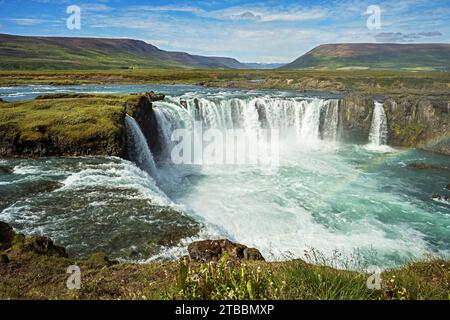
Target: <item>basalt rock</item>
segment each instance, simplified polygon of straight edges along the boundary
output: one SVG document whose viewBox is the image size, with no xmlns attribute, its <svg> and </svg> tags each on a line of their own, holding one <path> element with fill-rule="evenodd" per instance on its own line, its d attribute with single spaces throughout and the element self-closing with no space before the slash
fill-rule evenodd
<svg viewBox="0 0 450 320">
<path fill-rule="evenodd" d="M 256 260 L 265 261 L 262 255 L 258 250 L 254 248 L 250 248 L 244 245 L 232 242 L 226 239 L 219 240 L 210 240 L 198 241 L 191 243 L 188 247 L 189 257 L 191 260 L 204 262 L 213 261 L 218 261 L 226 251 L 228 254 L 230 259 L 235 260 Z"/>
<path fill-rule="evenodd" d="M 33 236 L 35 237 L 26 238 L 23 247 L 23 251 L 33 252 L 37 254 L 46 255 L 56 256 L 61 257 L 68 257 L 68 256 L 64 247 L 55 245 L 51 239 L 43 236 Z"/>
<path fill-rule="evenodd" d="M 154 102 L 155 101 L 161 101 L 165 99 L 165 95 L 161 93 L 156 93 L 152 91 L 149 92 L 144 93 L 144 95 L 150 99 L 150 101 Z"/>
<path fill-rule="evenodd" d="M 388 144 L 397 146 L 417 147 L 434 152 L 450 155 L 450 107 L 449 102 L 442 98 L 429 96 L 399 96 L 386 98 L 384 105 L 388 123 Z"/>
<path fill-rule="evenodd" d="M 157 94 L 153 92 L 148 93 L 140 94 L 136 101 L 134 101 L 127 103 L 126 110 L 127 113 L 134 118 L 139 125 L 148 143 L 150 148 L 153 153 L 158 153 L 161 149 L 161 145 L 158 139 L 157 122 L 155 114 L 153 108 L 152 101 L 157 101 L 165 98 L 163 94 Z"/>
<path fill-rule="evenodd" d="M 374 101 L 372 97 L 355 94 L 350 94 L 340 101 L 340 118 L 342 125 L 342 137 L 344 141 L 359 143 L 367 143 L 372 122 L 372 118 L 374 107 Z"/>
<path fill-rule="evenodd" d="M 8 224 L 0 221 L 0 251 L 9 249 L 11 246 L 13 242 L 15 235 L 15 233 L 12 227 Z"/>
</svg>

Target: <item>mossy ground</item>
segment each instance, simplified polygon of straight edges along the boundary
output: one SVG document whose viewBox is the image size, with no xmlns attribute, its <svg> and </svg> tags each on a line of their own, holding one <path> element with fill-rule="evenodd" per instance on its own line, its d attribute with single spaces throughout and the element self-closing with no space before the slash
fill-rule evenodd
<svg viewBox="0 0 450 320">
<path fill-rule="evenodd" d="M 169 262 L 155 262 L 143 264 L 127 263 L 111 263 L 101 254 L 97 254 L 87 260 L 77 260 L 25 251 L 18 242 L 8 252 L 9 263 L 0 262 L 0 299 L 321 299 L 445 299 L 450 299 L 450 261 L 440 260 L 428 260 L 409 264 L 402 268 L 387 271 L 381 274 L 382 284 L 381 290 L 367 289 L 368 274 L 358 272 L 338 270 L 330 267 L 310 264 L 300 260 L 281 262 L 223 262 L 204 264 L 173 261 Z M 81 290 L 68 290 L 65 283 L 70 275 L 65 272 L 70 265 L 78 265 L 81 271 Z"/>
<path fill-rule="evenodd" d="M 69 143 L 90 139 L 92 137 L 110 137 L 118 134 L 122 125 L 124 110 L 123 104 L 127 97 L 118 95 L 110 96 L 103 96 L 69 97 L 50 99 L 40 99 L 2 104 L 0 108 L 0 128 L 9 128 L 9 134 L 13 135 L 19 132 L 22 140 L 35 141 L 44 139 L 48 135 L 56 137 L 62 141 Z"/>
</svg>

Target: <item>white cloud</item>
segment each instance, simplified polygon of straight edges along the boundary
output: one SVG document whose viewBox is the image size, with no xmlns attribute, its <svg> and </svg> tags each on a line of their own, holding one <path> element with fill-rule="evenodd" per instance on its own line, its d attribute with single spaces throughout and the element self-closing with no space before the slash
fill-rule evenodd
<svg viewBox="0 0 450 320">
<path fill-rule="evenodd" d="M 19 18 L 17 19 L 11 19 L 9 20 L 19 25 L 28 26 L 36 25 L 41 24 L 48 21 L 40 19 L 23 18 Z"/>
<path fill-rule="evenodd" d="M 318 7 L 314 8 L 308 8 L 294 7 L 278 9 L 261 6 L 253 7 L 244 6 L 238 7 L 231 7 L 219 10 L 207 11 L 203 9 L 194 7 L 159 6 L 137 6 L 131 8 L 132 10 L 154 12 L 188 12 L 200 17 L 211 18 L 222 20 L 252 20 L 264 22 L 277 21 L 297 21 L 316 20 L 325 18 L 327 14 L 326 10 Z"/>
</svg>

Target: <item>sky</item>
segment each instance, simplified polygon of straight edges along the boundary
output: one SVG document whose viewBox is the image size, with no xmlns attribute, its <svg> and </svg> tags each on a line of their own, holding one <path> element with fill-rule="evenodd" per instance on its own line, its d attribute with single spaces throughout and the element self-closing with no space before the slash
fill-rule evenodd
<svg viewBox="0 0 450 320">
<path fill-rule="evenodd" d="M 278 63 L 290 62 L 318 45 L 326 43 L 384 42 L 411 43 L 450 43 L 450 0 L 414 0 L 380 1 L 376 0 L 308 1 L 277 0 L 263 1 L 216 0 L 206 1 L 151 1 L 131 0 L 127 1 L 111 0 L 0 0 L 0 33 L 23 35 L 86 37 L 130 38 L 143 40 L 165 50 L 187 52 L 193 54 L 234 57 L 243 62 Z M 67 20 L 74 12 L 67 13 L 68 6 L 77 6 L 80 10 L 80 28 L 68 28 Z"/>
</svg>

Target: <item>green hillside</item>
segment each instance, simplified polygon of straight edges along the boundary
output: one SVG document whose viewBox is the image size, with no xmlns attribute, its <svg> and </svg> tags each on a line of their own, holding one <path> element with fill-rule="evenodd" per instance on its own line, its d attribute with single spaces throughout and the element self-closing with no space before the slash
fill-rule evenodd
<svg viewBox="0 0 450 320">
<path fill-rule="evenodd" d="M 243 69 L 245 65 L 234 59 L 230 58 L 197 56 L 181 52 L 175 52 L 163 51 L 152 45 L 139 40 L 123 39 L 42 37 L 29 37 L 0 34 L 0 70 L 58 70 L 77 69 L 81 70 L 94 69 L 143 68 L 157 68 L 162 69 L 185 68 L 234 69 Z"/>
<path fill-rule="evenodd" d="M 315 48 L 291 63 L 281 67 L 284 69 L 319 69 L 334 70 L 357 69 L 388 69 L 397 70 L 428 71 L 437 70 L 446 71 L 450 70 L 450 44 L 358 44 L 327 44 L 319 46 Z"/>
</svg>

